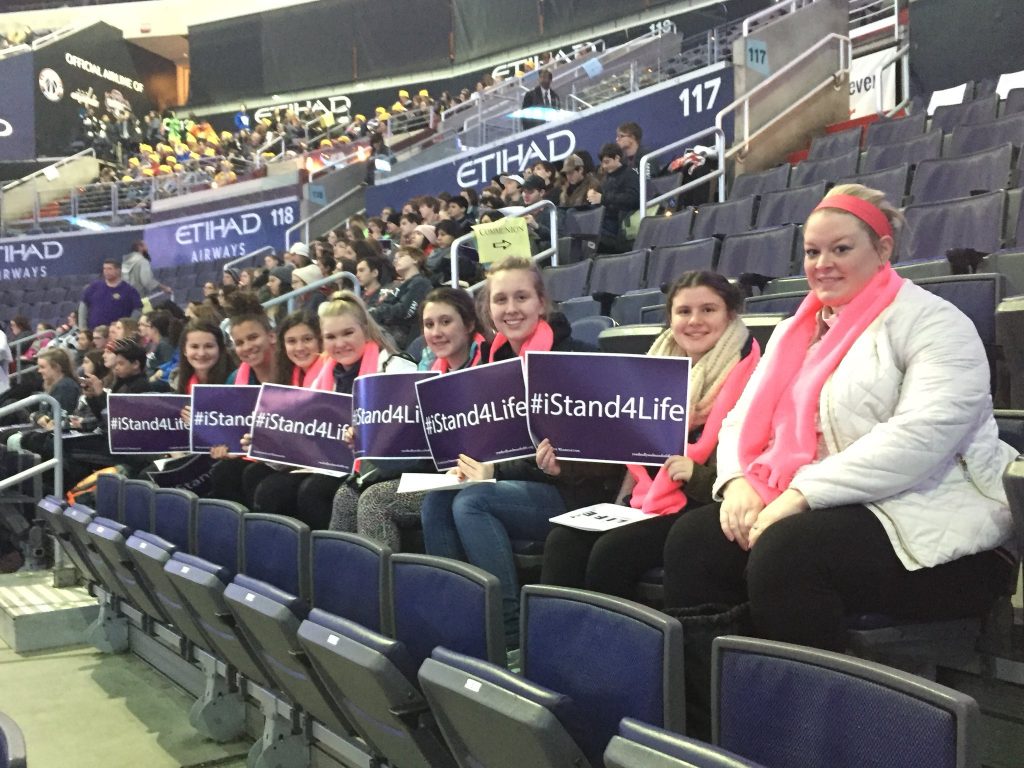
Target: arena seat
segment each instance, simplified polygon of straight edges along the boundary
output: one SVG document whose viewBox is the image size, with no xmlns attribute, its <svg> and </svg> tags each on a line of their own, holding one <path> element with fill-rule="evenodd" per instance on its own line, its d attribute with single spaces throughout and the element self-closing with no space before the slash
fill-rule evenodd
<svg viewBox="0 0 1024 768">
<path fill-rule="evenodd" d="M 995 327 L 995 318 L 996 310 L 1004 295 L 1003 279 L 1001 274 L 988 273 L 980 273 L 969 275 L 953 275 L 940 277 L 920 278 L 914 281 L 921 287 L 951 303 L 972 320 L 983 343 L 989 348 L 995 345 L 996 340 Z"/>
<path fill-rule="evenodd" d="M 602 303 L 589 296 L 585 296 L 565 300 L 556 305 L 558 310 L 563 314 L 570 323 L 587 318 L 600 316 L 602 309 Z"/>
<path fill-rule="evenodd" d="M 1012 296 L 1024 294 L 1024 250 L 1016 248 L 988 254 L 978 268 L 978 272 L 1002 274 L 1004 280 L 1005 295 Z"/>
<path fill-rule="evenodd" d="M 883 170 L 904 164 L 915 165 L 922 161 L 940 157 L 943 141 L 942 130 L 935 129 L 907 141 L 869 146 L 861 162 L 860 171 L 866 173 Z"/>
<path fill-rule="evenodd" d="M 681 186 L 688 180 L 680 173 L 674 173 L 668 175 L 652 178 L 647 181 L 647 198 L 649 199 L 657 197 Z M 677 198 L 673 197 L 666 200 L 659 204 L 659 208 L 663 207 L 670 209 L 678 207 L 677 202 Z"/>
<path fill-rule="evenodd" d="M 899 276 L 915 281 L 923 278 L 934 277 L 944 277 L 950 275 L 950 265 L 948 259 L 930 259 L 928 260 L 893 264 L 893 268 Z"/>
<path fill-rule="evenodd" d="M 77 540 L 72 534 L 68 524 L 64 518 L 65 502 L 51 495 L 40 499 L 36 506 L 37 514 L 45 521 L 54 537 L 78 571 L 87 582 L 99 584 L 100 578 L 93 569 L 86 553 L 78 544 Z"/>
<path fill-rule="evenodd" d="M 745 273 L 751 273 L 771 278 L 787 276 L 791 273 L 798 228 L 794 223 L 786 225 L 729 236 L 724 239 L 717 267 L 718 272 L 729 278 L 736 278 Z"/>
<path fill-rule="evenodd" d="M 948 150 L 949 156 L 958 156 L 975 152 L 1008 143 L 1020 148 L 1024 142 L 1024 113 L 1006 115 L 990 122 L 973 125 L 960 126 L 953 131 Z"/>
<path fill-rule="evenodd" d="M 766 193 L 761 197 L 756 220 L 756 228 L 763 229 L 788 224 L 803 224 L 807 218 L 824 196 L 829 186 L 824 180 L 797 187 Z"/>
<path fill-rule="evenodd" d="M 576 263 L 563 266 L 551 267 L 545 267 L 541 271 L 549 298 L 555 303 L 587 295 L 587 287 L 592 264 L 592 260 L 585 260 Z"/>
<path fill-rule="evenodd" d="M 888 200 L 897 207 L 901 207 L 907 191 L 910 172 L 908 164 L 904 163 L 890 168 L 868 173 L 863 173 L 839 179 L 836 183 L 841 184 L 857 183 L 883 192 Z"/>
<path fill-rule="evenodd" d="M 603 352 L 627 354 L 646 354 L 657 337 L 665 329 L 662 323 L 653 324 L 625 325 L 608 329 L 602 332 L 599 338 L 599 349 Z"/>
<path fill-rule="evenodd" d="M 748 297 L 745 302 L 744 314 L 779 314 L 787 316 L 793 315 L 806 295 L 806 291 L 784 293 L 768 293 L 758 296 Z"/>
<path fill-rule="evenodd" d="M 434 723 L 418 685 L 416 670 L 439 644 L 497 664 L 505 661 L 504 633 L 502 627 L 500 586 L 496 577 L 468 564 L 424 555 L 403 553 L 390 556 L 390 620 L 394 637 L 388 637 L 351 621 L 322 611 L 312 612 L 299 628 L 298 637 L 308 657 L 335 699 L 347 712 L 355 728 L 375 753 L 385 757 L 390 764 L 420 768 L 455 766 Z"/>
<path fill-rule="evenodd" d="M 557 766 L 591 766 L 568 729 L 584 717 L 570 697 L 539 685 L 497 665 L 439 647 L 419 668 L 418 679 L 440 729 L 460 768 L 483 765 L 493 768 L 527 765 L 541 768 Z"/>
<path fill-rule="evenodd" d="M 816 160 L 806 160 L 793 167 L 790 179 L 790 187 L 798 187 L 819 182 L 833 182 L 837 179 L 856 174 L 860 158 L 860 150 L 856 148 L 846 153 L 823 157 Z"/>
<path fill-rule="evenodd" d="M 778 166 L 760 172 L 746 173 L 737 176 L 734 180 L 729 195 L 729 200 L 735 200 L 768 192 L 786 189 L 789 183 L 790 167 L 788 163 L 784 163 Z"/>
<path fill-rule="evenodd" d="M 122 491 L 122 513 L 120 519 L 131 532 L 137 530 L 151 532 L 154 520 L 154 509 L 157 486 L 148 480 L 124 480 Z"/>
<path fill-rule="evenodd" d="M 933 130 L 938 129 L 945 133 L 949 133 L 959 126 L 986 122 L 996 119 L 999 98 L 997 94 L 993 93 L 988 95 L 958 104 L 941 106 L 936 108 L 931 117 L 931 126 Z"/>
<path fill-rule="evenodd" d="M 769 765 L 791 768 L 880 768 L 898 765 L 926 765 L 932 768 L 978 768 L 980 713 L 976 702 L 962 693 L 878 664 L 827 651 L 743 637 L 721 637 L 714 640 L 712 672 L 712 723 L 714 743 L 746 758 Z"/>
<path fill-rule="evenodd" d="M 14 720 L 0 712 L 0 768 L 27 768 L 27 749 L 23 733 Z"/>
<path fill-rule="evenodd" d="M 653 248 L 649 257 L 644 286 L 648 288 L 659 288 L 672 282 L 685 272 L 693 270 L 713 270 L 717 259 L 721 242 L 718 238 L 708 237 L 679 245 Z"/>
<path fill-rule="evenodd" d="M 899 261 L 932 259 L 941 258 L 950 248 L 972 248 L 987 254 L 999 250 L 1002 244 L 1002 234 L 1006 205 L 1006 192 L 996 191 L 971 197 L 942 202 L 918 204 L 907 206 L 904 212 L 907 225 L 898 245 Z"/>
<path fill-rule="evenodd" d="M 1003 115 L 1015 114 L 1024 111 L 1024 88 L 1014 88 L 1008 92 L 1004 102 Z"/>
<path fill-rule="evenodd" d="M 600 333 L 606 329 L 616 325 L 617 321 L 611 317 L 600 315 L 579 318 L 571 322 L 572 332 L 572 337 L 577 340 L 593 346 L 596 350 Z M 615 305 L 624 297 L 618 297 L 613 305 L 613 312 Z"/>
<path fill-rule="evenodd" d="M 88 561 L 90 570 L 96 577 L 99 584 L 107 594 L 131 602 L 126 590 L 93 543 L 88 532 L 88 527 L 97 515 L 94 511 L 82 505 L 69 505 L 64 511 L 64 521 L 71 536 L 75 538 L 76 544 Z"/>
<path fill-rule="evenodd" d="M 618 735 L 612 738 L 604 754 L 604 765 L 608 768 L 761 768 L 763 767 L 720 748 L 625 717 L 620 724 Z"/>
<path fill-rule="evenodd" d="M 909 140 L 925 132 L 925 125 L 928 120 L 928 115 L 923 110 L 903 118 L 894 118 L 890 120 L 879 120 L 868 125 L 864 138 L 864 146 L 875 146 L 879 144 L 891 144 Z"/>
<path fill-rule="evenodd" d="M 375 632 L 390 634 L 390 564 L 391 550 L 382 544 L 355 534 L 333 531 L 313 531 L 311 541 L 311 600 L 314 611 L 320 611 L 353 621 Z"/>
<path fill-rule="evenodd" d="M 694 216 L 694 211 L 691 207 L 668 216 L 646 216 L 641 221 L 633 245 L 634 249 L 652 248 L 658 246 L 670 246 L 685 243 L 690 239 L 690 232 Z"/>
<path fill-rule="evenodd" d="M 641 314 L 644 309 L 650 307 L 656 307 L 662 312 L 664 308 L 665 296 L 660 289 L 650 288 L 652 289 L 640 289 L 628 292 L 616 298 L 611 307 L 611 316 L 615 322 L 621 325 L 628 325 L 642 322 Z"/>
<path fill-rule="evenodd" d="M 812 138 L 807 160 L 814 161 L 848 155 L 855 151 L 859 153 L 862 137 L 862 127 L 858 126 L 841 131 L 829 133 Z M 790 182 L 793 186 L 792 176 Z"/>
<path fill-rule="evenodd" d="M 125 476 L 118 473 L 107 473 L 97 476 L 95 491 L 95 512 L 101 516 L 123 522 L 123 488 L 126 480 Z"/>
<path fill-rule="evenodd" d="M 753 228 L 754 215 L 757 199 L 754 195 L 718 203 L 704 205 L 697 209 L 691 235 L 692 239 L 698 239 L 718 235 L 723 235 L 735 234 L 748 231 Z"/>
<path fill-rule="evenodd" d="M 978 192 L 1004 189 L 1008 186 L 1014 149 L 1012 144 L 1007 143 L 996 147 L 956 157 L 925 160 L 917 165 L 911 187 L 910 196 L 913 203 L 925 203 L 967 197 Z"/>
</svg>

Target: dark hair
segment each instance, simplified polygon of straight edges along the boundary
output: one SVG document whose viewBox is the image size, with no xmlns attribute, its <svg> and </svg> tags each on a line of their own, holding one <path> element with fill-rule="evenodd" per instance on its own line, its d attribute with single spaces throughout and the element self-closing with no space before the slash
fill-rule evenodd
<svg viewBox="0 0 1024 768">
<path fill-rule="evenodd" d="M 414 205 L 417 209 L 423 206 L 427 206 L 431 208 L 434 213 L 438 213 L 440 209 L 440 203 L 438 199 L 430 195 L 422 195 L 414 200 Z"/>
<path fill-rule="evenodd" d="M 115 266 L 120 270 L 121 268 L 121 262 L 115 258 L 111 257 L 109 258 L 105 258 L 102 263 L 104 266 L 109 264 Z"/>
<path fill-rule="evenodd" d="M 183 394 L 187 392 L 189 382 L 194 374 L 194 369 L 188 361 L 185 351 L 189 334 L 198 332 L 211 334 L 215 339 L 219 353 L 219 357 L 216 363 L 210 371 L 207 383 L 216 384 L 221 384 L 225 383 L 233 366 L 233 362 L 229 356 L 222 331 L 217 325 L 203 321 L 192 321 L 183 330 L 180 337 L 179 350 L 179 369 L 177 385 L 178 393 Z"/>
<path fill-rule="evenodd" d="M 460 226 L 453 221 L 445 219 L 438 222 L 435 226 L 435 232 L 443 232 L 454 238 L 458 237 L 461 232 Z"/>
<path fill-rule="evenodd" d="M 287 356 L 284 340 L 285 333 L 292 328 L 302 325 L 307 325 L 312 329 L 322 349 L 320 322 L 318 314 L 307 310 L 300 310 L 287 315 L 277 328 L 278 342 L 276 351 L 277 361 L 277 369 L 278 383 L 290 385 L 295 366 Z"/>
<path fill-rule="evenodd" d="M 378 250 L 379 244 L 375 247 L 370 241 L 364 240 L 360 240 L 353 243 L 351 246 L 354 253 L 356 262 L 366 258 L 380 257 L 380 254 Z"/>
<path fill-rule="evenodd" d="M 334 271 L 337 264 L 337 261 L 333 255 L 325 252 L 317 258 L 317 262 L 323 272 L 324 271 L 328 274 Z"/>
<path fill-rule="evenodd" d="M 115 356 L 119 356 L 130 362 L 137 363 L 140 365 L 140 371 L 144 370 L 147 354 L 141 345 L 133 339 L 126 338 L 115 341 L 111 350 Z"/>
<path fill-rule="evenodd" d="M 103 350 L 93 349 L 86 352 L 82 361 L 87 360 L 91 361 L 94 369 L 94 374 L 98 379 L 103 380 L 109 372 L 103 361 Z"/>
<path fill-rule="evenodd" d="M 634 138 L 637 143 L 638 143 L 642 140 L 643 132 L 639 124 L 628 120 L 617 127 L 616 132 L 628 135 Z"/>
<path fill-rule="evenodd" d="M 382 286 L 393 282 L 396 276 L 393 265 L 388 261 L 376 255 L 360 257 L 356 264 L 365 262 L 369 270 L 378 272 L 378 281 Z"/>
<path fill-rule="evenodd" d="M 456 289 L 449 286 L 441 286 L 430 291 L 421 303 L 419 322 L 421 329 L 423 321 L 423 312 L 426 306 L 431 303 L 446 303 L 454 308 L 467 328 L 471 337 L 476 333 L 484 334 L 484 328 L 476 311 L 475 300 L 468 292 L 462 289 Z"/>
<path fill-rule="evenodd" d="M 400 219 L 405 219 L 412 222 L 416 225 L 422 224 L 423 220 L 420 214 L 415 211 L 410 212 L 401 214 Z"/>
<path fill-rule="evenodd" d="M 603 145 L 600 149 L 598 155 L 600 160 L 606 158 L 604 157 L 616 158 L 621 160 L 623 156 L 623 151 L 615 142 L 610 142 Z"/>
<path fill-rule="evenodd" d="M 479 197 L 475 189 L 471 188 L 461 189 L 460 195 L 465 197 L 469 202 L 471 207 L 477 205 L 479 201 Z"/>
<path fill-rule="evenodd" d="M 22 314 L 18 314 L 11 318 L 10 323 L 17 324 L 19 328 L 23 331 L 29 328 L 31 323 L 29 318 Z"/>
<path fill-rule="evenodd" d="M 732 316 L 742 312 L 744 304 L 743 292 L 720 273 L 704 270 L 702 271 L 688 271 L 675 280 L 666 292 L 665 317 L 667 323 L 671 317 L 672 305 L 675 297 L 682 290 L 690 288 L 706 287 L 715 292 L 724 302 L 727 310 Z"/>
<path fill-rule="evenodd" d="M 177 344 L 182 325 L 180 321 L 175 317 L 167 309 L 156 309 L 144 315 L 152 326 L 159 332 L 161 337 L 166 340 L 173 346 Z"/>
<path fill-rule="evenodd" d="M 234 293 L 226 303 L 229 307 L 228 321 L 232 327 L 246 322 L 254 322 L 260 325 L 267 333 L 272 333 L 273 327 L 270 319 L 255 294 L 239 291 Z"/>
<path fill-rule="evenodd" d="M 448 202 L 453 203 L 460 206 L 463 210 L 467 210 L 469 208 L 469 204 L 468 200 L 460 195 L 452 195 Z"/>
</svg>

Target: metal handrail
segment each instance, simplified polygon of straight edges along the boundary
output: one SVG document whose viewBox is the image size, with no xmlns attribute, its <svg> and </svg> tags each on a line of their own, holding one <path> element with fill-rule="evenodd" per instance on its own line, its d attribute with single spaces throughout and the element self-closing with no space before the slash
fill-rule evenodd
<svg viewBox="0 0 1024 768">
<path fill-rule="evenodd" d="M 32 41 L 32 48 L 37 49 L 73 33 L 82 28 L 78 25 L 71 24 L 57 29 L 37 39 Z"/>
<path fill-rule="evenodd" d="M 830 33 L 806 51 L 775 72 L 748 92 L 722 109 L 717 115 L 715 124 L 717 128 L 722 129 L 725 116 L 743 107 L 743 143 L 737 143 L 735 125 L 733 144 L 728 151 L 729 156 L 747 149 L 754 136 L 759 135 L 800 106 L 822 88 L 829 84 L 837 84 L 840 77 L 845 73 L 849 73 L 852 58 L 851 41 L 849 37 L 836 33 Z M 753 97 L 773 88 L 780 82 L 785 82 L 788 74 L 802 64 L 805 60 L 816 54 L 834 40 L 838 40 L 839 69 L 798 101 L 790 105 L 759 128 L 754 135 L 750 135 L 750 103 Z M 724 162 L 724 156 L 719 162 Z"/>
<path fill-rule="evenodd" d="M 39 393 L 20 400 L 0 408 L 0 418 L 33 405 L 45 403 L 50 405 L 53 424 L 53 457 L 35 466 L 0 480 L 0 490 L 16 485 L 24 480 L 46 472 L 52 468 L 54 475 L 54 493 L 59 498 L 63 498 L 63 420 L 64 412 L 59 402 L 49 394 Z"/>
<path fill-rule="evenodd" d="M 294 232 L 300 229 L 304 228 L 304 238 L 303 242 L 308 244 L 310 238 L 309 225 L 312 220 L 327 211 L 361 191 L 362 187 L 357 185 L 342 195 L 295 224 L 286 231 L 285 236 L 285 244 L 286 250 L 292 245 L 292 241 L 291 237 Z"/>
<path fill-rule="evenodd" d="M 259 248 L 258 250 L 251 253 L 232 260 L 225 263 L 222 268 L 222 272 L 224 272 L 247 260 L 255 258 L 265 253 L 269 253 L 273 254 L 276 250 L 270 245 Z"/>
<path fill-rule="evenodd" d="M 883 117 L 890 117 L 906 106 L 910 102 L 909 89 L 909 68 L 908 63 L 909 43 L 892 52 L 881 61 L 872 74 L 876 79 L 876 113 Z M 904 90 L 903 88 L 904 97 L 892 110 L 886 111 L 884 105 L 884 81 L 881 75 L 885 69 L 903 59 L 904 65 L 902 71 Z"/>
<path fill-rule="evenodd" d="M 29 181 L 37 176 L 46 175 L 48 170 L 55 169 L 72 161 L 87 156 L 96 157 L 96 152 L 94 148 L 89 148 L 67 157 L 61 158 L 55 162 L 26 176 L 11 182 L 1 188 L 4 193 Z"/>
<path fill-rule="evenodd" d="M 518 218 L 547 207 L 549 211 L 549 224 L 550 246 L 532 257 L 535 262 L 551 255 L 551 266 L 558 266 L 558 255 L 557 251 L 558 235 L 558 208 L 551 200 L 540 200 L 514 213 L 507 214 L 504 218 Z M 460 245 L 476 238 L 476 234 L 472 231 L 455 239 L 450 247 L 451 259 L 451 286 L 457 289 L 459 285 L 458 258 L 458 249 Z M 472 293 L 478 290 L 477 286 L 471 286 L 468 292 Z"/>
<path fill-rule="evenodd" d="M 641 218 L 647 217 L 646 208 L 718 178 L 718 202 L 725 200 L 725 137 L 724 130 L 716 125 L 703 130 L 653 151 L 641 157 L 639 166 L 640 182 L 640 206 Z M 647 184 L 650 180 L 648 176 L 650 161 L 656 157 L 689 146 L 698 140 L 713 133 L 715 139 L 715 146 L 719 161 L 719 168 L 699 178 L 686 182 L 680 186 L 649 200 L 647 198 Z"/>
<path fill-rule="evenodd" d="M 789 2 L 783 2 L 777 3 L 749 16 L 744 19 L 742 29 L 742 37 L 748 36 L 755 22 L 758 22 L 767 17 L 777 14 L 780 10 L 790 13 L 794 12 L 798 7 L 802 7 L 804 4 L 803 0 L 789 0 Z"/>
<path fill-rule="evenodd" d="M 23 43 L 0 50 L 0 59 L 6 58 L 15 54 L 28 51 L 28 52 L 32 51 L 31 45 Z"/>
<path fill-rule="evenodd" d="M 350 279 L 353 285 L 353 291 L 357 296 L 361 296 L 361 286 L 355 275 L 350 272 L 344 271 L 332 274 L 300 288 L 270 299 L 261 304 L 266 309 L 287 302 L 289 312 L 293 311 L 293 300 L 299 296 L 312 292 L 326 285 L 346 279 Z"/>
<path fill-rule="evenodd" d="M 56 339 L 55 329 L 49 329 L 42 332 L 37 332 L 31 335 L 14 340 L 14 343 L 18 346 L 21 351 L 16 357 L 15 377 L 16 377 L 28 372 L 22 370 L 23 356 L 31 346 L 31 342 L 49 333 L 53 332 Z M 25 342 L 29 342 L 26 346 Z"/>
</svg>

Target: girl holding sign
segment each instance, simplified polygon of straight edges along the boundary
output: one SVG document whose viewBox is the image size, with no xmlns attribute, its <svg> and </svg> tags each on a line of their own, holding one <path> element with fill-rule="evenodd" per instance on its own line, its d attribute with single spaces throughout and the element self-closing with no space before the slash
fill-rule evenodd
<svg viewBox="0 0 1024 768">
<path fill-rule="evenodd" d="M 221 329 L 214 324 L 202 321 L 193 321 L 182 331 L 180 342 L 180 361 L 176 389 L 179 394 L 190 394 L 194 384 L 224 384 L 233 366 Z"/>
<path fill-rule="evenodd" d="M 371 372 L 415 370 L 413 362 L 399 356 L 357 296 L 348 290 L 334 293 L 331 300 L 320 306 L 319 313 L 325 360 L 311 387 L 317 389 L 350 394 L 357 375 Z M 254 494 L 254 506 L 259 512 L 288 515 L 300 519 L 314 529 L 326 529 L 330 523 L 333 498 L 343 480 L 332 475 L 304 472 L 275 473 L 261 481 Z"/>
<path fill-rule="evenodd" d="M 445 286 L 433 290 L 425 299 L 421 316 L 421 327 L 426 346 L 418 369 L 445 373 L 475 366 L 487 359 L 489 346 L 483 335 L 483 328 L 477 316 L 472 297 L 465 291 Z M 370 485 L 360 492 L 348 485 L 341 486 L 334 498 L 331 530 L 355 532 L 386 544 L 395 552 L 401 549 L 400 528 L 414 527 L 420 521 L 420 510 L 425 493 L 396 493 L 400 479 L 390 479 Z M 432 464 L 421 471 L 432 471 Z"/>
<path fill-rule="evenodd" d="M 654 517 L 598 534 L 556 525 L 544 546 L 543 583 L 583 588 L 636 600 L 637 582 L 646 571 L 662 565 L 662 551 L 671 526 L 688 504 L 701 505 L 711 502 L 711 488 L 715 478 L 715 450 L 722 421 L 735 404 L 760 357 L 760 349 L 739 317 L 743 304 L 743 294 L 722 275 L 705 271 L 683 274 L 668 291 L 665 310 L 668 326 L 650 347 L 649 355 L 691 357 L 692 367 L 688 396 L 689 430 L 686 455 L 671 456 L 661 468 L 629 465 L 618 498 Z M 546 472 L 556 476 L 562 469 L 547 439 L 538 447 L 538 465 Z"/>
<path fill-rule="evenodd" d="M 549 518 L 575 508 L 606 500 L 613 494 L 619 478 L 611 465 L 575 463 L 557 477 L 545 474 L 532 460 L 518 460 L 495 464 L 483 463 L 463 454 L 454 472 L 463 479 L 500 481 L 472 486 L 462 490 L 427 493 L 421 511 L 427 553 L 470 562 L 496 575 L 501 580 L 507 645 L 510 650 L 518 648 L 519 586 L 510 540 L 544 541 L 550 529 Z M 540 272 L 529 258 L 511 257 L 493 265 L 488 274 L 481 302 L 496 333 L 485 359 L 489 362 L 523 356 L 529 351 L 590 351 L 588 346 L 571 339 L 571 328 L 562 314 L 549 314 L 547 297 Z"/>
</svg>

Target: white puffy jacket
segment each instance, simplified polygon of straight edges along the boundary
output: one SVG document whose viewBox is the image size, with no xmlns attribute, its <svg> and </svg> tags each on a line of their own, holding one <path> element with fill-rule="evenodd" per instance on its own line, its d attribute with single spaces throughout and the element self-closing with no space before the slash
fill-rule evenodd
<svg viewBox="0 0 1024 768">
<path fill-rule="evenodd" d="M 849 504 L 864 504 L 880 519 L 901 562 L 910 570 L 933 566 L 973 553 L 1010 545 L 1012 522 L 1001 476 L 1018 452 L 999 440 L 989 390 L 989 368 L 981 341 L 972 322 L 954 306 L 906 280 L 895 299 L 858 338 L 822 388 L 819 403 L 820 425 L 829 456 L 798 470 L 790 486 L 802 492 L 813 510 Z M 785 321 L 773 332 L 766 354 L 722 428 L 718 448 L 718 476 L 714 490 L 717 499 L 726 482 L 742 475 L 738 458 L 739 429 L 778 337 L 792 321 Z"/>
</svg>

